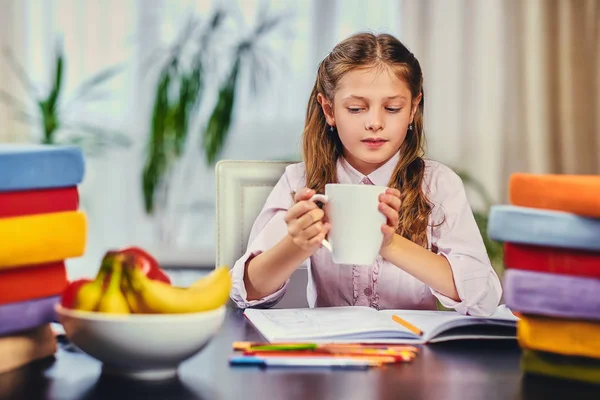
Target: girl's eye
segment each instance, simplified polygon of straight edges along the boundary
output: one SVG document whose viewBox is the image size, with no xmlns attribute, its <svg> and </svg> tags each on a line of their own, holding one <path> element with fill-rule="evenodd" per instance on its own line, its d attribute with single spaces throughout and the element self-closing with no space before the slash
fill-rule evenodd
<svg viewBox="0 0 600 400">
<path fill-rule="evenodd" d="M 351 113 L 355 114 L 360 112 L 365 109 L 361 108 L 355 107 L 350 107 L 349 106 L 348 111 Z"/>
<path fill-rule="evenodd" d="M 398 113 L 401 109 L 402 108 L 397 108 L 390 107 L 386 108 L 386 110 L 392 113 Z"/>
</svg>

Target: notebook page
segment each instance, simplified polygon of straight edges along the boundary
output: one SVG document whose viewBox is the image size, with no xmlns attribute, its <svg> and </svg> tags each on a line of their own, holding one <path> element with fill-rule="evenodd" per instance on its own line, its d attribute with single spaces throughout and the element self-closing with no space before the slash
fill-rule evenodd
<svg viewBox="0 0 600 400">
<path fill-rule="evenodd" d="M 355 337 L 360 338 L 372 336 L 381 336 L 416 337 L 409 331 L 390 320 L 382 319 L 375 310 L 367 307 L 332 307 L 330 308 L 296 309 L 272 309 L 268 310 L 254 309 L 246 309 L 244 313 L 247 317 L 266 339 L 272 342 L 345 338 Z"/>
<path fill-rule="evenodd" d="M 514 326 L 518 319 L 506 306 L 500 305 L 492 316 L 488 317 L 482 317 L 466 316 L 453 311 L 414 310 L 382 310 L 377 313 L 391 317 L 394 313 L 406 321 L 414 325 L 424 332 L 423 339 L 427 342 L 442 332 L 449 329 L 462 326 L 470 326 L 478 324 L 487 325 L 493 325 Z"/>
</svg>

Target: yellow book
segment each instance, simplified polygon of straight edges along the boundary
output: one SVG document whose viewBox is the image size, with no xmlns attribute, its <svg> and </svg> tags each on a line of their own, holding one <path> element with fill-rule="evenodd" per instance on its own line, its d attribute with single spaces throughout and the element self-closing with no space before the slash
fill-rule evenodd
<svg viewBox="0 0 600 400">
<path fill-rule="evenodd" d="M 578 320 L 568 320 L 528 315 L 523 315 L 517 325 L 517 337 L 521 347 L 529 349 L 567 355 L 600 358 L 600 322 L 593 322 Z"/>
<path fill-rule="evenodd" d="M 80 211 L 62 212 L 0 219 L 0 269 L 11 268 L 67 259 L 84 255 L 87 233 L 87 222 L 86 215 Z"/>
</svg>

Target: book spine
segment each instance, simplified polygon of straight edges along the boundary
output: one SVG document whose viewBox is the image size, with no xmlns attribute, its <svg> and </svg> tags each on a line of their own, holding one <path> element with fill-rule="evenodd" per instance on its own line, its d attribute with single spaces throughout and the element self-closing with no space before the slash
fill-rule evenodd
<svg viewBox="0 0 600 400">
<path fill-rule="evenodd" d="M 509 243 L 504 243 L 504 263 L 506 268 L 553 273 L 556 274 L 577 276 L 595 278 L 600 278 L 600 253 L 581 251 L 551 247 L 533 246 L 521 244 Z"/>
<path fill-rule="evenodd" d="M 590 322 L 578 320 L 568 320 L 558 319 L 528 315 L 522 315 L 517 325 L 517 338 L 521 347 L 523 348 L 548 352 L 566 355 L 596 358 L 600 358 L 600 325 L 596 322 Z"/>
<path fill-rule="evenodd" d="M 79 201 L 78 192 L 76 186 L 71 188 L 36 190 L 9 192 L 0 192 L 0 218 L 6 218 L 30 215 L 42 214 L 65 211 L 74 211 L 78 209 Z"/>
<path fill-rule="evenodd" d="M 63 261 L 52 263 L 28 266 L 26 267 L 0 270 L 0 305 L 37 299 L 61 294 L 68 284 L 66 269 Z"/>
<path fill-rule="evenodd" d="M 588 218 L 569 213 L 521 207 L 509 205 L 496 205 L 491 208 L 488 226 L 488 234 L 491 239 L 503 242 L 507 242 L 543 246 L 575 249 L 600 252 L 600 219 Z"/>
<path fill-rule="evenodd" d="M 0 243 L 4 244 L 0 248 L 0 269 L 4 269 L 51 262 L 81 256 L 85 250 L 87 230 L 87 219 L 85 213 L 78 211 L 65 212 L 0 219 Z"/>
<path fill-rule="evenodd" d="M 568 212 L 583 216 L 598 218 L 600 214 L 600 176 L 536 174 L 529 174 L 517 173 L 510 176 L 509 184 L 509 198 L 511 205 Z"/>
<path fill-rule="evenodd" d="M 26 148 L 20 148 L 16 146 L 0 146 L 0 192 L 54 188 L 76 186 L 82 182 L 85 171 L 85 162 L 83 153 L 80 147 L 76 146 L 30 146 Z"/>
<path fill-rule="evenodd" d="M 522 353 L 521 364 L 522 371 L 527 374 L 531 374 L 548 376 L 597 384 L 600 383 L 600 360 L 578 357 L 570 357 L 524 349 Z"/>
<path fill-rule="evenodd" d="M 3 357 L 0 357 L 0 374 L 19 368 L 31 362 L 45 358 L 50 357 L 56 353 L 57 349 L 57 345 L 54 335 L 50 326 L 46 324 L 12 335 L 0 337 L 0 353 Z M 10 389 L 10 378 L 3 383 L 8 383 Z"/>
<path fill-rule="evenodd" d="M 575 319 L 600 320 L 600 280 L 579 277 L 575 277 L 538 272 L 515 270 L 507 270 L 504 275 L 504 298 L 507 306 L 512 310 L 528 314 L 549 316 L 562 318 Z"/>
<path fill-rule="evenodd" d="M 56 321 L 55 305 L 60 302 L 60 295 L 46 298 L 17 303 L 13 303 L 0 306 L 0 335 L 5 335 L 33 328 L 45 324 Z"/>
</svg>

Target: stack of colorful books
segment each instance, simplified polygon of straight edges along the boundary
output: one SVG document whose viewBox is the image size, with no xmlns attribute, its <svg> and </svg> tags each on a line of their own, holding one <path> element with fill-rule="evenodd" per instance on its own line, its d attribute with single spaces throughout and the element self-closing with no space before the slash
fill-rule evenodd
<svg viewBox="0 0 600 400">
<path fill-rule="evenodd" d="M 518 340 L 523 350 L 521 362 L 523 373 L 583 381 L 598 384 L 600 380 L 600 176 L 566 175 L 513 174 L 510 179 L 509 192 L 511 205 L 493 206 L 490 215 L 488 233 L 492 239 L 504 242 L 505 271 L 504 282 L 505 302 L 509 308 L 521 316 L 517 329 Z"/>
<path fill-rule="evenodd" d="M 84 158 L 80 148 L 72 146 L 54 146 L 1 144 L 0 152 L 0 373 L 17 368 L 34 360 L 54 355 L 56 348 L 56 342 L 49 324 L 55 320 L 55 306 L 67 284 L 65 259 L 82 256 L 85 249 L 87 229 L 86 216 L 79 208 L 78 185 L 84 176 Z"/>
</svg>

